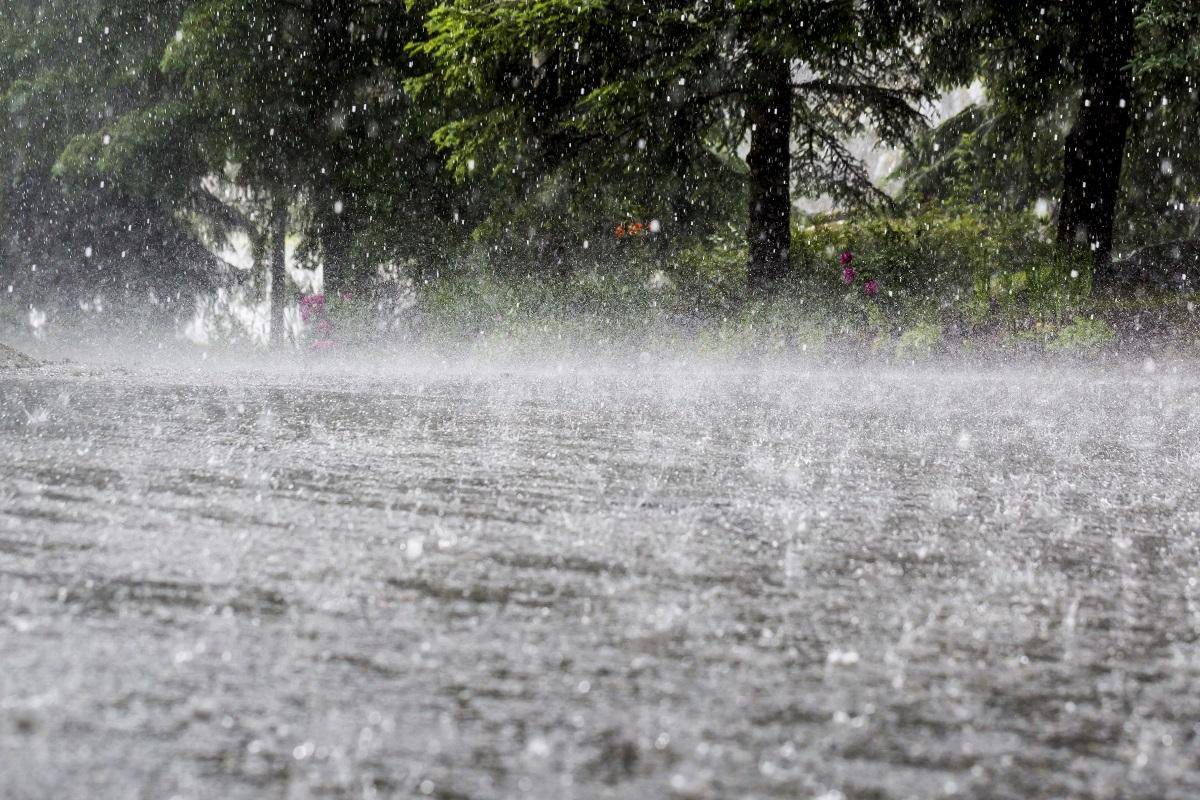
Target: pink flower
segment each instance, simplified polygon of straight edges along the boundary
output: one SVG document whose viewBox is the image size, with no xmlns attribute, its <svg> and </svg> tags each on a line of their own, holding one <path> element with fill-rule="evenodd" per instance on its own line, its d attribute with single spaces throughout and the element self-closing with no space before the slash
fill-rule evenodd
<svg viewBox="0 0 1200 800">
<path fill-rule="evenodd" d="M 856 270 L 850 266 L 845 266 L 842 272 L 842 279 L 844 283 L 851 284 L 855 279 L 857 275 Z"/>
<path fill-rule="evenodd" d="M 311 294 L 300 298 L 300 318 L 306 322 L 313 317 L 317 317 L 325 311 L 325 295 L 321 294 Z"/>
<path fill-rule="evenodd" d="M 340 296 L 341 300 L 348 301 L 352 299 L 352 293 L 348 291 L 343 291 Z"/>
<path fill-rule="evenodd" d="M 335 342 L 327 339 L 317 339 L 312 342 L 311 349 L 314 351 L 325 351 L 331 349 L 335 346 Z"/>
<path fill-rule="evenodd" d="M 316 327 L 318 332 L 323 335 L 327 335 L 331 333 L 333 329 L 332 321 L 322 317 L 318 322 Z"/>
<path fill-rule="evenodd" d="M 300 301 L 300 312 L 302 321 L 307 322 L 313 317 L 322 315 L 324 311 L 325 298 L 323 294 L 315 294 L 302 297 Z"/>
<path fill-rule="evenodd" d="M 878 284 L 876 280 L 872 279 L 867 281 L 863 286 L 863 290 L 867 296 L 872 297 L 877 296 L 879 289 Z"/>
<path fill-rule="evenodd" d="M 838 257 L 838 264 L 844 266 L 849 265 L 852 261 L 854 257 L 852 251 L 846 250 L 841 253 Z"/>
</svg>

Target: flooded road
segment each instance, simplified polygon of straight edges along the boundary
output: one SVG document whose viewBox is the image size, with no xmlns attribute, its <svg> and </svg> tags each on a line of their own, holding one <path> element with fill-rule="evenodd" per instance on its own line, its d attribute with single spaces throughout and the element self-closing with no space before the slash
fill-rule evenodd
<svg viewBox="0 0 1200 800">
<path fill-rule="evenodd" d="M 787 366 L 656 368 L 639 364 L 623 370 L 410 371 L 389 375 L 196 371 L 95 374 L 64 369 L 0 374 L 0 798 L 825 798 L 1193 798 L 1200 790 L 1200 375 L 1162 370 L 1003 369 L 839 370 Z"/>
</svg>

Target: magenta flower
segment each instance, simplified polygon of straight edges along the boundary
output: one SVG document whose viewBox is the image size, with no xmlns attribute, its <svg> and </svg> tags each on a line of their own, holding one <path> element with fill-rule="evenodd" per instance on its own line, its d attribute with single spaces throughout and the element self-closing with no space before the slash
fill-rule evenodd
<svg viewBox="0 0 1200 800">
<path fill-rule="evenodd" d="M 325 304 L 325 299 L 323 294 L 315 294 L 302 297 L 299 304 L 302 321 L 307 322 L 312 318 L 322 316 L 324 312 Z"/>
<path fill-rule="evenodd" d="M 849 265 L 852 261 L 854 257 L 852 251 L 846 250 L 841 253 L 838 257 L 838 264 L 844 266 Z"/>
<path fill-rule="evenodd" d="M 863 290 L 867 296 L 872 297 L 877 296 L 879 289 L 878 284 L 876 280 L 872 279 L 865 282 Z"/>
<path fill-rule="evenodd" d="M 316 327 L 318 332 L 323 335 L 327 335 L 331 333 L 333 329 L 333 325 L 331 321 L 326 318 L 322 318 L 317 323 Z"/>
<path fill-rule="evenodd" d="M 849 284 L 853 283 L 857 275 L 856 270 L 850 266 L 845 266 L 842 272 L 842 279 L 844 283 Z"/>
<path fill-rule="evenodd" d="M 352 293 L 348 291 L 343 291 L 340 296 L 341 300 L 348 301 L 352 299 Z"/>
<path fill-rule="evenodd" d="M 311 318 L 323 315 L 325 302 L 323 294 L 315 294 L 302 297 L 300 301 L 300 313 L 303 321 L 308 322 Z"/>
</svg>

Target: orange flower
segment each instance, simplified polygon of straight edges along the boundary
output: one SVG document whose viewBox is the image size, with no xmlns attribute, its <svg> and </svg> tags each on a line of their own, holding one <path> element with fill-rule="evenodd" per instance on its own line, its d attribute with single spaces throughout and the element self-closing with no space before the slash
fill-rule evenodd
<svg viewBox="0 0 1200 800">
<path fill-rule="evenodd" d="M 640 222 L 636 222 L 631 224 L 630 229 L 630 235 L 637 235 L 641 233 L 644 228 L 644 224 Z"/>
<path fill-rule="evenodd" d="M 616 227 L 615 232 L 616 238 L 620 239 L 625 236 L 625 226 L 620 224 Z"/>
</svg>

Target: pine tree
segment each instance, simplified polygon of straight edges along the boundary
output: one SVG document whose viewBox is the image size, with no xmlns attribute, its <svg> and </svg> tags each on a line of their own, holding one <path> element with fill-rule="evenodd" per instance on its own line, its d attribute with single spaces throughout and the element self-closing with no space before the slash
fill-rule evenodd
<svg viewBox="0 0 1200 800">
<path fill-rule="evenodd" d="M 1107 0 L 1050 4 L 1029 0 L 1013 3 L 985 1 L 967 3 L 934 3 L 928 11 L 925 38 L 929 74 L 945 88 L 981 79 L 987 95 L 986 106 L 970 108 L 941 127 L 912 153 L 907 171 L 910 196 L 934 199 L 955 196 L 987 206 L 1021 211 L 1042 197 L 1056 197 L 1058 238 L 1067 251 L 1083 246 L 1093 253 L 1101 280 L 1119 233 L 1128 245 L 1196 231 L 1200 217 L 1189 201 L 1200 187 L 1200 164 L 1188 143 L 1200 122 L 1194 60 L 1200 40 L 1197 12 L 1187 0 Z"/>
<path fill-rule="evenodd" d="M 142 303 L 148 297 L 171 310 L 181 289 L 203 285 L 210 262 L 175 217 L 173 206 L 155 197 L 95 176 L 73 182 L 62 168 L 61 157 L 77 137 L 94 134 L 97 152 L 114 144 L 101 133 L 113 120 L 160 98 L 163 79 L 156 65 L 164 43 L 176 29 L 183 0 L 0 0 L 0 152 L 4 153 L 0 191 L 0 288 L 6 298 L 38 297 L 40 303 L 104 297 L 109 303 L 128 295 Z M 145 183 L 163 182 L 168 176 L 145 171 Z"/>
<path fill-rule="evenodd" d="M 580 166 L 593 173 L 656 176 L 665 164 L 704 163 L 714 152 L 726 161 L 744 158 L 747 193 L 748 283 L 752 289 L 771 291 L 788 271 L 792 190 L 849 201 L 884 200 L 847 147 L 848 137 L 871 130 L 885 141 L 904 141 L 920 122 L 913 104 L 923 96 L 909 34 L 917 19 L 905 3 L 769 2 L 648 3 L 637 0 L 580 3 L 575 0 L 533 0 L 509 3 L 451 0 L 430 10 L 427 39 L 412 50 L 432 60 L 433 70 L 413 87 L 431 89 L 474 111 L 440 129 L 436 137 L 461 173 L 482 168 L 489 176 L 524 175 L 526 187 L 556 170 Z"/>
</svg>

